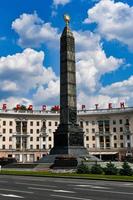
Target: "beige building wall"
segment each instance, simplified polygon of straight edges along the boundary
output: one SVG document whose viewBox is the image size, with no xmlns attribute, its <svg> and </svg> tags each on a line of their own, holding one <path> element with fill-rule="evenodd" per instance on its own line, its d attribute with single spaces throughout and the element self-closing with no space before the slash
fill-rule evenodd
<svg viewBox="0 0 133 200">
<path fill-rule="evenodd" d="M 38 111 L 34 111 L 30 113 L 26 111 L 21 112 L 9 111 L 0 111 L 0 157 L 15 157 L 20 162 L 32 162 L 37 160 L 49 153 L 50 149 L 53 147 L 54 133 L 59 123 L 59 113 L 56 113 L 48 111 L 44 112 Z M 85 147 L 89 149 L 89 153 L 101 157 L 114 155 L 116 154 L 117 159 L 121 159 L 124 156 L 128 155 L 132 155 L 133 151 L 133 108 L 127 108 L 123 109 L 100 110 L 90 111 L 78 111 L 78 122 L 84 131 L 84 143 Z"/>
</svg>

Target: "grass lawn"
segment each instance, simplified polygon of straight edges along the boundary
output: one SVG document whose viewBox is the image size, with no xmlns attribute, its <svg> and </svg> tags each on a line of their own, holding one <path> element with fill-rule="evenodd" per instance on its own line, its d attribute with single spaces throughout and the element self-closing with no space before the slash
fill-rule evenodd
<svg viewBox="0 0 133 200">
<path fill-rule="evenodd" d="M 103 175 L 87 174 L 77 174 L 76 172 L 74 173 L 57 173 L 46 171 L 25 171 L 9 170 L 2 170 L 0 173 L 0 175 L 22 175 L 26 176 L 24 175 L 31 176 L 43 176 L 56 177 L 60 177 L 77 178 L 93 179 L 102 180 L 108 180 L 125 181 L 133 181 L 133 176 L 127 176 L 111 175 Z"/>
</svg>

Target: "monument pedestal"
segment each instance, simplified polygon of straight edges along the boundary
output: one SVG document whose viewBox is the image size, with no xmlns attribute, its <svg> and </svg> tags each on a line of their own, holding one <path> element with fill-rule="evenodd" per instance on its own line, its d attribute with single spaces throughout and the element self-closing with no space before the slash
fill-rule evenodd
<svg viewBox="0 0 133 200">
<path fill-rule="evenodd" d="M 55 133 L 54 134 L 54 146 L 51 150 L 50 153 L 51 155 L 56 154 L 65 154 L 69 155 L 74 156 L 84 155 L 88 153 L 87 149 L 84 146 L 84 133 L 82 129 L 77 124 L 73 124 L 69 123 L 71 124 L 60 124 Z"/>
</svg>

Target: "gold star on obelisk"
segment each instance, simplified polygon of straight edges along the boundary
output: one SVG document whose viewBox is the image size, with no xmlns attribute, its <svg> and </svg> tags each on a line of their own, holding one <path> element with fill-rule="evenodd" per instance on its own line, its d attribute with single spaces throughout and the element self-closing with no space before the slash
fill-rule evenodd
<svg viewBox="0 0 133 200">
<path fill-rule="evenodd" d="M 68 14 L 64 14 L 64 20 L 66 24 L 67 27 L 70 21 L 70 16 Z"/>
</svg>

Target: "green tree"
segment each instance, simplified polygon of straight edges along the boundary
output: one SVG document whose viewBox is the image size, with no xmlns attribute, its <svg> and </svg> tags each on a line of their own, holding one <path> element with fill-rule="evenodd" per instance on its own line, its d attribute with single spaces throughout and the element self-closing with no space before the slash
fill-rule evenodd
<svg viewBox="0 0 133 200">
<path fill-rule="evenodd" d="M 77 166 L 77 173 L 80 174 L 89 174 L 90 172 L 90 170 L 88 166 L 83 163 L 81 163 L 81 164 Z"/>
<path fill-rule="evenodd" d="M 133 175 L 133 171 L 129 164 L 127 164 L 129 163 L 125 161 L 122 166 L 122 167 L 119 172 L 121 174 L 119 175 L 132 176 Z"/>
<path fill-rule="evenodd" d="M 107 163 L 105 168 L 104 169 L 104 173 L 107 175 L 116 175 L 118 172 L 118 170 L 113 163 L 109 162 L 111 163 Z"/>
<path fill-rule="evenodd" d="M 97 163 L 95 164 L 91 167 L 91 173 L 94 174 L 102 174 L 103 172 L 103 171 L 102 167 L 98 164 Z"/>
</svg>

